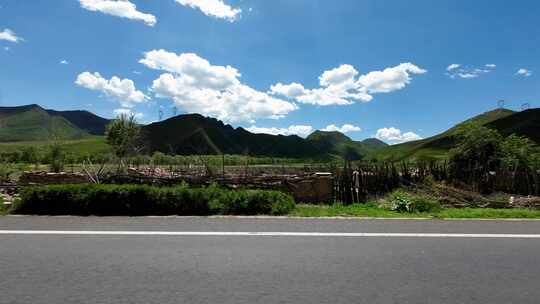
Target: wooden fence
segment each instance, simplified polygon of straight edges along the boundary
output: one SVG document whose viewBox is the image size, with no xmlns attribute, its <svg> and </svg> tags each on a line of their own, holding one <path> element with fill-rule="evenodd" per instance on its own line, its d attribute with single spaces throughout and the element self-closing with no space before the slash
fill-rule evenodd
<svg viewBox="0 0 540 304">
<path fill-rule="evenodd" d="M 495 171 L 488 171 L 484 172 L 466 168 L 460 169 L 457 174 L 455 168 L 451 169 L 447 162 L 409 163 L 353 164 L 347 161 L 343 167 L 334 169 L 334 192 L 335 202 L 347 204 L 366 202 L 368 197 L 382 195 L 402 186 L 408 186 L 424 182 L 428 178 L 437 181 L 446 182 L 460 188 L 483 193 L 501 192 L 524 195 L 540 195 L 540 172 L 525 168 L 510 170 L 506 168 L 501 168 Z"/>
</svg>

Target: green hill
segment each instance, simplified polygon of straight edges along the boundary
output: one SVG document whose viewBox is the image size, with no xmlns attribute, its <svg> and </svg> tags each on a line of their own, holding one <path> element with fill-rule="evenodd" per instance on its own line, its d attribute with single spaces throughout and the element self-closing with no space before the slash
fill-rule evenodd
<svg viewBox="0 0 540 304">
<path fill-rule="evenodd" d="M 447 157 L 449 151 L 455 144 L 455 140 L 454 136 L 458 127 L 464 123 L 472 121 L 485 126 L 495 129 L 504 135 L 515 134 L 528 137 L 540 144 L 540 109 L 533 109 L 521 112 L 516 112 L 505 109 L 498 109 L 481 114 L 463 122 L 438 135 L 426 139 L 389 146 L 378 151 L 374 154 L 377 158 L 382 160 L 389 159 L 394 160 L 443 159 Z"/>
<path fill-rule="evenodd" d="M 338 132 L 326 132 L 316 131 L 306 139 L 294 135 L 290 136 L 259 134 L 253 134 L 242 128 L 234 128 L 216 119 L 206 117 L 196 114 L 177 116 L 164 121 L 151 124 L 143 127 L 143 132 L 148 147 L 151 152 L 156 151 L 173 154 L 189 155 L 198 154 L 247 154 L 261 156 L 296 158 L 327 159 L 337 156 L 351 155 L 357 157 L 364 155 L 369 148 L 358 142 L 354 142 L 349 138 Z"/>
<path fill-rule="evenodd" d="M 47 140 L 55 134 L 64 139 L 69 140 L 87 138 L 90 134 L 103 135 L 106 124 L 110 121 L 85 111 L 62 111 L 46 110 L 37 105 L 26 105 L 15 107 L 0 107 L 0 142 L 42 141 Z"/>
<path fill-rule="evenodd" d="M 98 116 L 94 114 L 87 111 L 76 110 L 74 111 L 64 111 L 46 110 L 49 115 L 54 116 L 59 116 L 64 118 L 74 125 L 80 129 L 85 131 L 93 135 L 104 135 L 106 127 L 110 120 Z"/>
<path fill-rule="evenodd" d="M 361 159 L 370 154 L 388 145 L 387 144 L 377 139 L 370 138 L 360 142 L 354 141 L 340 132 L 315 131 L 307 137 L 307 140 L 312 142 L 320 151 L 324 151 L 332 155 L 337 155 L 347 159 L 356 160 Z"/>
<path fill-rule="evenodd" d="M 369 149 L 375 150 L 384 148 L 385 147 L 389 146 L 388 144 L 376 138 L 369 138 L 362 141 L 360 142 Z"/>
<path fill-rule="evenodd" d="M 62 117 L 49 115 L 45 110 L 38 106 L 22 106 L 24 107 L 0 108 L 0 142 L 36 141 L 49 139 L 53 133 L 59 134 L 63 137 L 70 139 L 83 138 L 89 134 L 78 128 Z"/>
<path fill-rule="evenodd" d="M 507 136 L 512 134 L 516 134 L 527 137 L 540 145 L 540 108 L 535 108 L 516 113 L 488 123 L 486 126 L 498 130 L 502 135 Z"/>
</svg>

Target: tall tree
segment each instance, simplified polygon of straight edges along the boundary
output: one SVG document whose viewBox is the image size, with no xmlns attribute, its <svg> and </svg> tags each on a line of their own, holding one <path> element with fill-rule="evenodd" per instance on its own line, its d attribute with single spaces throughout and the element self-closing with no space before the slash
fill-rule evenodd
<svg viewBox="0 0 540 304">
<path fill-rule="evenodd" d="M 142 150 L 141 137 L 141 128 L 133 115 L 129 116 L 124 114 L 121 114 L 106 127 L 106 140 L 108 144 L 112 146 L 115 155 L 121 159 L 138 153 Z"/>
</svg>

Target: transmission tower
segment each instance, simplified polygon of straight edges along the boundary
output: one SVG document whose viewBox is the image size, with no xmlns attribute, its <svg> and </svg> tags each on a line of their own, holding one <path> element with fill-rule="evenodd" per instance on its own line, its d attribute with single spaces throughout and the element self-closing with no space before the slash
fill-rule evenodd
<svg viewBox="0 0 540 304">
<path fill-rule="evenodd" d="M 161 109 L 159 109 L 158 114 L 159 120 L 160 122 L 163 118 L 163 110 Z"/>
<path fill-rule="evenodd" d="M 503 109 L 505 106 L 505 100 L 500 100 L 497 102 L 498 106 L 499 109 Z"/>
<path fill-rule="evenodd" d="M 521 106 L 521 110 L 524 111 L 530 109 L 530 103 L 523 103 Z"/>
<path fill-rule="evenodd" d="M 177 115 L 177 107 L 176 106 L 172 107 L 173 118 L 174 117 L 178 116 Z"/>
</svg>

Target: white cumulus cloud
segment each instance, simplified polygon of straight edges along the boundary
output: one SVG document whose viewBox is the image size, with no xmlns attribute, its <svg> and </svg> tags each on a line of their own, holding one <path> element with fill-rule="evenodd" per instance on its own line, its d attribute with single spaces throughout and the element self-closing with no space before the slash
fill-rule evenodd
<svg viewBox="0 0 540 304">
<path fill-rule="evenodd" d="M 182 5 L 201 10 L 205 15 L 213 17 L 227 20 L 231 22 L 238 20 L 242 11 L 240 8 L 233 8 L 229 5 L 225 4 L 223 0 L 176 0 L 176 2 Z"/>
<path fill-rule="evenodd" d="M 61 60 L 60 63 L 60 64 L 67 65 L 70 63 L 68 61 L 64 59 L 65 60 Z"/>
<path fill-rule="evenodd" d="M 402 89 L 411 82 L 410 74 L 423 74 L 427 72 L 426 70 L 422 69 L 411 63 L 403 63 L 395 67 L 389 68 L 382 71 L 374 71 L 360 77 L 358 82 L 367 89 L 368 93 L 387 93 Z"/>
<path fill-rule="evenodd" d="M 323 131 L 336 131 L 342 133 L 357 132 L 361 131 L 361 128 L 353 125 L 351 124 L 345 124 L 341 126 L 343 127 L 339 127 L 333 124 L 332 124 L 320 130 Z"/>
<path fill-rule="evenodd" d="M 15 43 L 25 40 L 17 36 L 12 30 L 8 29 L 4 29 L 4 30 L 0 32 L 0 40 L 3 40 Z"/>
<path fill-rule="evenodd" d="M 516 75 L 525 76 L 523 77 L 528 77 L 532 75 L 532 71 L 529 70 L 524 68 L 520 68 L 516 73 Z"/>
<path fill-rule="evenodd" d="M 79 0 L 81 7 L 87 10 L 92 11 L 97 11 L 106 14 L 110 15 L 129 19 L 143 22 L 149 26 L 154 26 L 157 22 L 156 17 L 153 15 L 145 13 L 138 11 L 136 5 L 128 0 Z"/>
<path fill-rule="evenodd" d="M 378 129 L 375 135 L 376 138 L 381 140 L 386 141 L 392 144 L 400 143 L 423 139 L 419 135 L 413 132 L 406 132 L 404 133 L 399 129 L 392 127 L 388 128 L 384 128 Z"/>
<path fill-rule="evenodd" d="M 279 128 L 273 127 L 269 128 L 252 126 L 245 129 L 252 133 L 278 135 L 297 135 L 301 137 L 306 137 L 314 131 L 313 127 L 308 125 L 292 125 L 286 128 Z"/>
<path fill-rule="evenodd" d="M 82 72 L 84 73 L 79 74 L 75 82 L 78 85 L 85 88 L 103 93 L 108 97 L 119 101 L 124 108 L 131 108 L 137 103 L 144 103 L 148 98 L 144 93 L 136 89 L 134 82 L 129 79 L 121 79 L 115 75 L 109 80 L 104 78 L 98 73 Z"/>
<path fill-rule="evenodd" d="M 346 105 L 354 103 L 355 101 L 370 102 L 373 98 L 372 94 L 383 93 L 387 93 L 400 90 L 410 83 L 412 74 L 423 74 L 428 72 L 411 63 L 403 63 L 397 66 L 388 68 L 381 71 L 373 71 L 366 74 L 358 76 L 359 72 L 351 65 L 345 64 L 331 70 L 325 71 L 319 78 L 319 82 L 321 87 L 313 89 L 307 89 L 301 84 L 297 83 L 285 84 L 279 83 L 272 85 L 269 93 L 271 94 L 284 96 L 302 103 L 320 105 Z"/>
<path fill-rule="evenodd" d="M 236 122 L 243 121 L 252 122 L 260 118 L 278 119 L 284 117 L 290 112 L 299 108 L 293 103 L 273 97 L 266 93 L 258 91 L 240 82 L 241 73 L 233 67 L 212 65 L 209 61 L 192 53 L 177 54 L 163 50 L 153 50 L 145 53 L 143 58 L 139 62 L 152 69 L 166 71 L 154 80 L 151 87 L 152 92 L 159 98 L 172 98 L 177 106 L 190 113 L 198 113 L 229 122 Z"/>
</svg>

